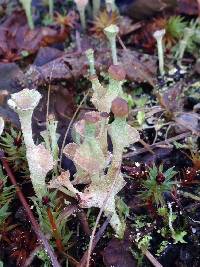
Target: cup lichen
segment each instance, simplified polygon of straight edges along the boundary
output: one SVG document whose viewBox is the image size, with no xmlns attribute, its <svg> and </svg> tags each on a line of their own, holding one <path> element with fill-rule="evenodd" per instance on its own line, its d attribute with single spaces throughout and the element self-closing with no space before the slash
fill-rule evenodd
<svg viewBox="0 0 200 267">
<path fill-rule="evenodd" d="M 42 145 L 35 145 L 33 138 L 32 129 L 32 118 L 33 112 L 36 107 L 40 101 L 41 97 L 40 93 L 34 89 L 31 90 L 26 88 L 21 91 L 17 93 L 12 94 L 10 99 L 8 101 L 8 105 L 18 114 L 20 122 L 26 148 L 26 155 L 29 167 L 30 175 L 34 190 L 38 198 L 43 199 L 41 198 L 47 194 L 47 187 L 45 181 L 46 176 L 49 171 L 53 168 L 53 158 L 49 151 Z"/>
<path fill-rule="evenodd" d="M 165 72 L 164 67 L 164 54 L 163 49 L 164 51 L 163 46 L 163 38 L 166 32 L 166 30 L 164 29 L 160 30 L 158 30 L 153 33 L 153 37 L 156 39 L 157 45 L 158 54 L 159 66 L 159 71 L 161 76 L 164 76 Z"/>
</svg>

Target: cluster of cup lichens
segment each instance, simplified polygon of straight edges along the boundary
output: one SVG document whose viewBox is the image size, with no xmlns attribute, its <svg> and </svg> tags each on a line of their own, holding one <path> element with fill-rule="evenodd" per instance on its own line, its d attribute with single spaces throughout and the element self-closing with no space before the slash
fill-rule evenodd
<svg viewBox="0 0 200 267">
<path fill-rule="evenodd" d="M 90 80 L 92 84 L 93 94 L 91 100 L 97 111 L 88 112 L 84 115 L 83 119 L 75 123 L 74 128 L 75 135 L 73 143 L 68 143 L 64 149 L 64 154 L 73 161 L 76 168 L 76 173 L 71 181 L 69 171 L 64 172 L 58 177 L 51 181 L 49 187 L 58 189 L 65 192 L 66 187 L 73 196 L 77 198 L 81 207 L 86 208 L 94 207 L 103 208 L 105 216 L 112 215 L 110 223 L 118 236 L 122 236 L 124 229 L 124 225 L 120 220 L 115 207 L 115 198 L 117 193 L 124 187 L 125 183 L 121 171 L 122 156 L 125 147 L 136 142 L 140 139 L 139 134 L 136 130 L 127 123 L 128 109 L 128 104 L 123 98 L 122 84 L 126 75 L 123 67 L 119 64 L 114 64 L 110 66 L 108 71 L 109 77 L 109 82 L 108 86 L 104 86 L 100 83 L 95 71 L 94 56 L 93 50 L 89 49 L 86 53 L 90 68 Z M 112 43 L 116 40 L 116 36 L 118 29 L 114 24 L 105 29 L 106 34 L 110 42 L 113 56 L 113 62 L 117 63 L 116 46 Z M 74 186 L 78 184 L 83 184 L 87 185 L 82 193 Z M 107 137 L 109 135 L 112 142 L 112 153 L 108 150 Z M 109 123 L 110 111 L 114 116 L 112 123 Z"/>
<path fill-rule="evenodd" d="M 140 137 L 138 132 L 127 123 L 128 109 L 128 104 L 123 98 L 122 84 L 126 75 L 122 66 L 117 61 L 116 45 L 112 44 L 116 39 L 118 28 L 114 25 L 110 25 L 105 31 L 111 45 L 113 60 L 114 64 L 110 66 L 108 71 L 109 77 L 109 85 L 105 87 L 100 83 L 95 71 L 94 56 L 93 52 L 90 48 L 86 53 L 90 67 L 90 78 L 92 85 L 93 94 L 91 100 L 97 111 L 86 112 L 83 119 L 74 124 L 74 131 L 75 133 L 74 142 L 66 145 L 63 151 L 66 157 L 72 160 L 76 168 L 76 173 L 71 178 L 69 171 L 64 171 L 58 176 L 56 176 L 50 181 L 49 188 L 55 188 L 71 195 L 78 199 L 81 207 L 86 208 L 95 207 L 102 208 L 106 216 L 112 215 L 110 223 L 119 237 L 123 234 L 124 226 L 116 212 L 115 203 L 116 194 L 122 189 L 125 184 L 121 171 L 121 165 L 124 148 L 138 141 Z M 18 113 L 20 120 L 26 147 L 26 154 L 29 166 L 31 180 L 37 197 L 41 199 L 48 193 L 47 186 L 45 182 L 45 178 L 48 172 L 53 169 L 55 163 L 53 159 L 52 151 L 47 147 L 42 144 L 36 145 L 33 140 L 32 131 L 32 117 L 34 109 L 38 104 L 41 97 L 40 93 L 35 90 L 25 89 L 17 93 L 13 94 L 8 102 L 9 106 Z M 109 151 L 107 142 L 108 134 L 112 142 L 112 152 Z M 78 184 L 85 184 L 85 190 L 79 191 L 75 186 Z M 114 116 L 112 123 L 109 123 L 109 119 L 111 110 Z"/>
</svg>

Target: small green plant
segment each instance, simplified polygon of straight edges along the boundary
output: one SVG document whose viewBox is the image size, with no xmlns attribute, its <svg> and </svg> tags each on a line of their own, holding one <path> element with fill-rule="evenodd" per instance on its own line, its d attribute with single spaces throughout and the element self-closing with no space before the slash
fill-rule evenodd
<svg viewBox="0 0 200 267">
<path fill-rule="evenodd" d="M 22 5 L 26 14 L 27 19 L 28 23 L 30 29 L 33 30 L 34 28 L 34 24 L 32 14 L 32 8 L 31 6 L 32 0 L 19 0 L 19 1 Z"/>
<path fill-rule="evenodd" d="M 157 168 L 154 164 L 153 167 L 149 168 L 149 177 L 143 182 L 144 190 L 141 194 L 142 198 L 147 201 L 150 200 L 158 206 L 164 206 L 165 204 L 163 194 L 167 192 L 171 192 L 173 185 L 177 183 L 171 180 L 174 176 L 177 173 L 174 171 L 174 167 L 171 168 L 164 172 L 163 171 L 163 165 L 158 166 Z"/>
<path fill-rule="evenodd" d="M 10 132 L 5 132 L 0 138 L 0 146 L 4 151 L 6 155 L 6 157 L 8 161 L 11 165 L 14 171 L 22 173 L 26 176 L 28 175 L 28 166 L 26 158 L 26 150 L 22 134 L 22 132 L 15 129 L 11 127 L 9 131 Z"/>
<path fill-rule="evenodd" d="M 171 203 L 168 203 L 169 211 L 169 218 L 168 216 L 169 222 L 169 228 L 171 232 L 172 237 L 174 240 L 174 244 L 179 243 L 188 243 L 183 239 L 187 234 L 187 232 L 183 230 L 179 231 L 174 229 L 172 224 L 175 219 L 176 219 L 176 215 L 173 214 L 172 209 Z"/>
<path fill-rule="evenodd" d="M 39 217 L 39 220 L 42 231 L 46 234 L 50 234 L 50 239 L 53 245 L 56 246 L 59 251 L 63 251 L 63 252 L 67 249 L 69 245 L 69 241 L 73 233 L 73 232 L 69 230 L 68 225 L 69 218 L 68 217 L 63 215 L 62 210 L 63 210 L 60 201 L 60 199 L 56 196 L 57 192 L 55 191 L 53 192 L 48 194 L 48 196 L 45 196 L 42 201 L 37 199 L 36 197 L 31 198 L 36 208 L 37 213 Z"/>
<path fill-rule="evenodd" d="M 169 243 L 168 241 L 164 240 L 160 243 L 160 245 L 158 249 L 157 248 L 156 256 L 159 256 L 164 252 L 167 247 Z"/>
<path fill-rule="evenodd" d="M 165 28 L 166 30 L 166 34 L 170 35 L 172 37 L 177 40 L 178 39 L 179 39 L 183 36 L 184 30 L 187 25 L 187 23 L 188 22 L 184 21 L 184 17 L 180 16 L 171 16 L 168 20 Z"/>
<path fill-rule="evenodd" d="M 1 165 L 0 166 L 0 230 L 2 226 L 3 225 L 10 214 L 9 209 L 9 204 L 13 197 L 15 193 L 14 187 L 12 186 L 8 186 L 6 185 L 7 181 L 7 177 L 4 174 Z"/>
</svg>

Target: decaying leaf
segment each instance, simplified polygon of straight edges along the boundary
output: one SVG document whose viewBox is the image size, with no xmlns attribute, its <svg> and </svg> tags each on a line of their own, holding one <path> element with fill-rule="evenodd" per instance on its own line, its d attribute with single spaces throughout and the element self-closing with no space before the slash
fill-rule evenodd
<svg viewBox="0 0 200 267">
<path fill-rule="evenodd" d="M 23 57 L 24 53 L 29 54 L 35 53 L 41 46 L 47 46 L 52 44 L 61 42 L 65 41 L 69 33 L 65 27 L 45 27 L 37 28 L 33 30 L 30 30 L 27 24 L 25 15 L 21 12 L 16 11 L 11 15 L 1 24 L 0 29 L 0 60 L 3 62 L 9 62 L 17 60 Z"/>
<path fill-rule="evenodd" d="M 103 258 L 105 266 L 108 267 L 114 266 L 119 267 L 134 267 L 136 266 L 136 262 L 130 252 L 129 248 L 131 245 L 129 240 L 124 240 L 112 239 L 104 250 L 102 254 L 103 254 Z"/>
<path fill-rule="evenodd" d="M 87 74 L 87 61 L 85 55 L 77 52 L 72 53 L 64 53 L 57 58 L 46 64 L 38 66 L 33 65 L 28 69 L 27 74 L 32 82 L 37 85 L 41 85 L 45 83 L 49 82 L 51 76 L 51 81 L 55 81 L 60 79 L 65 80 L 76 80 L 83 76 Z M 155 85 L 156 69 L 156 61 L 153 57 L 149 56 L 148 57 L 142 56 L 142 54 L 138 52 L 119 50 L 119 61 L 121 61 L 127 75 L 127 78 L 131 81 L 140 82 L 144 83 L 144 82 L 148 83 L 153 86 Z M 111 58 L 109 50 L 99 50 L 95 52 L 95 67 L 97 72 L 106 71 L 111 64 Z M 79 57 L 79 60 L 76 58 Z"/>
</svg>

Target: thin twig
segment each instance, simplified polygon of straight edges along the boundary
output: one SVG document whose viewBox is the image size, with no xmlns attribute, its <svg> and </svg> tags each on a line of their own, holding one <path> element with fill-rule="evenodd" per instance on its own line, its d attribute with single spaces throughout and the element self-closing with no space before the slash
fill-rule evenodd
<svg viewBox="0 0 200 267">
<path fill-rule="evenodd" d="M 12 184 L 15 186 L 17 195 L 18 195 L 19 199 L 22 204 L 31 223 L 34 231 L 38 238 L 41 243 L 42 243 L 45 250 L 49 256 L 54 267 L 60 267 L 60 265 L 54 252 L 47 239 L 43 233 L 42 232 L 39 225 L 36 220 L 24 196 L 20 188 L 17 184 L 15 177 L 11 170 L 9 165 L 2 151 L 0 153 L 0 159 L 3 165 Z"/>
<path fill-rule="evenodd" d="M 142 251 L 143 253 L 149 260 L 153 265 L 155 267 L 163 267 L 163 265 L 161 265 L 155 257 L 147 250 L 143 251 L 145 250 Z"/>
<path fill-rule="evenodd" d="M 89 89 L 88 91 L 83 98 L 75 112 L 68 126 L 64 136 L 61 148 L 60 158 L 60 162 L 59 167 L 61 170 L 62 160 L 63 154 L 63 150 L 65 145 L 66 139 L 68 135 L 69 131 L 74 120 L 82 105 L 86 99 L 89 93 Z"/>
<path fill-rule="evenodd" d="M 168 144 L 173 142 L 187 137 L 191 135 L 191 132 L 189 131 L 187 132 L 186 132 L 176 136 L 163 141 L 158 142 L 154 144 L 148 146 L 148 148 L 154 149 L 154 148 L 164 145 Z M 142 149 L 138 149 L 138 150 L 133 152 L 129 152 L 123 155 L 123 158 L 127 158 L 141 154 L 146 152 L 147 150 L 147 148 L 140 148 Z"/>
<path fill-rule="evenodd" d="M 29 256 L 26 260 L 23 266 L 23 267 L 27 267 L 31 266 L 31 264 L 34 259 L 34 257 L 35 257 L 37 252 L 41 250 L 42 246 L 40 245 L 38 246 L 31 252 Z"/>
<path fill-rule="evenodd" d="M 108 224 L 109 224 L 110 220 L 112 216 L 112 215 L 108 216 L 107 218 L 101 227 L 98 231 L 94 238 L 92 248 L 92 252 L 93 250 L 96 246 L 106 229 Z M 88 249 L 84 254 L 81 260 L 77 266 L 75 267 L 84 267 L 86 264 L 87 259 L 88 255 L 88 251 L 89 253 Z"/>
</svg>

